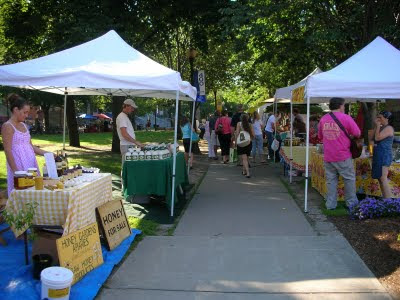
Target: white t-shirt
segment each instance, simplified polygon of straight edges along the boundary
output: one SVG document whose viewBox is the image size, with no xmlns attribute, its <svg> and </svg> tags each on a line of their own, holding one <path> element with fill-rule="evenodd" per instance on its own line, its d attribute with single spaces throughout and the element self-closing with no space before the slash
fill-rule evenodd
<svg viewBox="0 0 400 300">
<path fill-rule="evenodd" d="M 272 123 L 276 124 L 275 123 L 275 116 L 273 115 L 271 115 L 268 120 L 267 123 L 266 128 L 265 126 L 265 131 L 272 132 L 274 131 L 272 127 Z"/>
<path fill-rule="evenodd" d="M 136 140 L 133 127 L 131 121 L 128 117 L 124 112 L 121 112 L 118 116 L 116 120 L 116 122 L 117 128 L 116 126 L 117 131 L 120 141 L 120 145 L 133 145 L 135 144 L 129 141 L 128 141 L 122 136 L 121 132 L 121 128 L 125 126 L 126 130 L 130 137 L 131 137 Z"/>
<path fill-rule="evenodd" d="M 255 120 L 253 123 L 254 134 L 257 135 L 262 135 L 261 124 L 262 124 L 261 120 Z"/>
</svg>

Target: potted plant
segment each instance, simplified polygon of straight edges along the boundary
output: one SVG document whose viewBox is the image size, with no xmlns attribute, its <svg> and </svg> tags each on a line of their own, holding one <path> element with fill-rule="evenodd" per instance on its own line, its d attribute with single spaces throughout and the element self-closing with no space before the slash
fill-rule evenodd
<svg viewBox="0 0 400 300">
<path fill-rule="evenodd" d="M 24 209 L 21 209 L 16 212 L 6 209 L 3 212 L 3 216 L 5 220 L 8 224 L 18 234 L 24 234 L 25 246 L 25 256 L 26 264 L 29 264 L 28 253 L 28 245 L 27 241 L 28 233 L 29 231 L 29 237 L 31 240 L 35 239 L 35 235 L 32 229 L 33 221 L 35 213 L 38 203 L 34 201 L 26 202 Z M 38 254 L 33 256 L 33 275 L 35 279 L 40 279 L 40 274 L 42 270 L 52 265 L 52 257 L 47 254 Z"/>
</svg>

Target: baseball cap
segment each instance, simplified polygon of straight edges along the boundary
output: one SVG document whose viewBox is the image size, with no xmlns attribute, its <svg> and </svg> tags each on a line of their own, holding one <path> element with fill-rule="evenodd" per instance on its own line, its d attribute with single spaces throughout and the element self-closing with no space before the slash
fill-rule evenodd
<svg viewBox="0 0 400 300">
<path fill-rule="evenodd" d="M 139 108 L 138 107 L 132 99 L 126 99 L 123 103 L 127 105 L 129 105 L 135 108 Z"/>
</svg>

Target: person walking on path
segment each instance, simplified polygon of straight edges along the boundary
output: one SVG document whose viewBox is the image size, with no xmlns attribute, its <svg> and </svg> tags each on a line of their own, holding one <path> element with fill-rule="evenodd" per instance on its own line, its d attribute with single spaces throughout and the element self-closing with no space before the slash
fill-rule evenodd
<svg viewBox="0 0 400 300">
<path fill-rule="evenodd" d="M 220 116 L 220 112 L 219 111 L 215 111 L 214 115 L 211 115 L 209 119 L 210 136 L 210 140 L 211 146 L 209 147 L 213 147 L 215 156 L 214 154 L 213 158 L 214 160 L 218 160 L 217 152 L 219 145 L 218 135 L 216 133 L 215 128 L 215 124 L 217 120 Z"/>
<path fill-rule="evenodd" d="M 190 162 L 189 161 L 190 141 L 192 134 L 196 132 L 195 131 L 193 127 L 191 125 L 188 118 L 184 116 L 181 121 L 181 126 L 184 149 L 185 152 L 184 155 L 186 163 L 188 166 L 190 164 L 190 169 L 194 168 L 193 167 L 193 152 L 191 156 Z"/>
<path fill-rule="evenodd" d="M 256 157 L 258 151 L 259 158 L 261 163 L 265 163 L 265 161 L 263 157 L 263 139 L 262 128 L 264 127 L 259 114 L 256 110 L 253 115 L 253 124 L 254 138 L 252 142 L 252 155 L 254 164 L 256 161 Z"/>
<path fill-rule="evenodd" d="M 375 144 L 373 152 L 372 169 L 372 178 L 378 179 L 381 188 L 382 194 L 385 199 L 392 197 L 392 195 L 389 184 L 387 179 L 389 168 L 391 164 L 393 159 L 392 154 L 392 148 L 394 136 L 394 130 L 390 123 L 392 116 L 391 112 L 385 111 L 381 111 L 378 115 L 375 122 L 376 126 L 375 130 L 374 139 Z"/>
<path fill-rule="evenodd" d="M 274 139 L 274 135 L 276 130 L 277 130 L 276 126 L 277 122 L 280 118 L 281 117 L 281 113 L 278 111 L 276 111 L 274 115 L 271 115 L 268 119 L 265 129 L 266 135 L 267 133 L 268 145 L 269 159 L 272 160 L 274 160 L 274 156 L 275 154 L 271 147 Z"/>
<path fill-rule="evenodd" d="M 207 140 L 208 148 L 208 158 L 210 159 L 214 159 L 216 155 L 215 156 L 214 148 L 214 144 L 212 143 L 211 136 L 211 131 L 210 122 L 211 121 L 207 120 L 204 127 L 205 129 L 204 139 Z"/>
<path fill-rule="evenodd" d="M 134 112 L 138 107 L 132 99 L 126 99 L 123 103 L 123 108 L 121 113 L 117 117 L 116 122 L 117 128 L 117 133 L 120 140 L 120 148 L 122 159 L 122 166 L 125 160 L 125 155 L 128 151 L 129 146 L 137 145 L 139 148 L 143 147 L 143 144 L 136 140 L 135 133 L 131 121 L 128 116 Z"/>
<path fill-rule="evenodd" d="M 237 112 L 232 116 L 230 127 L 231 125 L 232 140 L 232 144 L 234 144 L 234 142 L 236 139 L 235 132 L 236 134 L 236 128 L 239 121 L 240 123 L 241 116 L 243 113 L 244 112 L 242 103 L 241 105 L 240 103 L 237 108 Z M 240 155 L 237 162 L 238 167 L 239 166 L 242 166 L 242 163 Z"/>
<path fill-rule="evenodd" d="M 7 185 L 8 197 L 14 188 L 14 173 L 17 171 L 26 171 L 30 168 L 37 168 L 38 175 L 40 175 L 37 161 L 35 155 L 43 155 L 47 152 L 32 144 L 30 134 L 28 128 L 24 122 L 29 115 L 30 107 L 29 103 L 22 97 L 16 94 L 10 94 L 7 98 L 12 115 L 8 121 L 2 125 L 2 131 L 1 131 L 6 158 L 7 170 Z"/>
<path fill-rule="evenodd" d="M 224 110 L 221 117 L 217 120 L 215 126 L 215 130 L 218 134 L 218 136 L 221 148 L 221 151 L 223 159 L 223 163 L 226 164 L 229 162 L 229 152 L 231 141 L 231 121 L 226 110 Z"/>
<path fill-rule="evenodd" d="M 324 149 L 324 164 L 326 175 L 327 189 L 326 204 L 326 208 L 332 210 L 336 208 L 337 204 L 337 193 L 338 175 L 342 176 L 344 180 L 345 198 L 348 208 L 358 204 L 358 200 L 356 195 L 355 172 L 352 157 L 350 150 L 350 140 L 336 122 L 340 122 L 350 136 L 359 137 L 361 133 L 359 128 L 352 118 L 344 113 L 345 109 L 345 100 L 342 98 L 331 98 L 329 105 L 331 113 L 324 116 L 320 120 L 318 132 L 319 139 L 323 141 Z M 333 118 L 336 117 L 337 121 Z"/>
<path fill-rule="evenodd" d="M 254 132 L 252 124 L 249 123 L 249 116 L 246 114 L 241 114 L 241 121 L 237 123 L 236 132 L 235 136 L 238 137 L 236 141 L 237 145 L 237 149 L 238 155 L 240 155 L 242 159 L 242 165 L 243 163 L 242 171 L 242 175 L 244 175 L 248 178 L 250 178 L 249 163 L 248 159 L 252 148 L 252 141 L 254 137 Z M 241 139 L 245 142 L 242 145 L 239 143 L 239 139 Z M 247 139 L 245 134 L 247 133 Z M 243 139 L 242 137 L 243 134 Z"/>
</svg>

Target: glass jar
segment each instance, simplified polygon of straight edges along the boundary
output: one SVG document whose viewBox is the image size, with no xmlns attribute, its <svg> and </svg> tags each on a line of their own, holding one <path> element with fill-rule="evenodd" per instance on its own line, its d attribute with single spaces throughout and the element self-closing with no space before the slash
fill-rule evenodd
<svg viewBox="0 0 400 300">
<path fill-rule="evenodd" d="M 18 190 L 22 190 L 34 186 L 34 180 L 32 175 L 25 171 L 16 171 L 14 174 L 14 188 Z"/>
<path fill-rule="evenodd" d="M 131 153 L 129 152 L 127 152 L 125 156 L 125 160 L 127 161 L 131 161 L 132 159 Z"/>
<path fill-rule="evenodd" d="M 139 153 L 138 152 L 134 152 L 134 154 L 133 152 L 131 156 L 132 160 L 133 161 L 137 161 L 139 158 Z"/>
<path fill-rule="evenodd" d="M 150 150 L 147 150 L 149 151 L 145 152 L 145 159 L 147 160 L 151 160 L 152 158 L 152 152 L 154 151 Z"/>
<path fill-rule="evenodd" d="M 34 177 L 36 177 L 38 175 L 37 172 L 37 168 L 28 168 L 28 174 L 30 174 Z"/>
<path fill-rule="evenodd" d="M 139 160 L 144 160 L 145 158 L 145 152 L 144 151 L 140 151 L 139 154 Z"/>
</svg>

